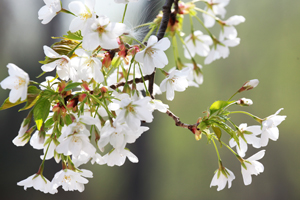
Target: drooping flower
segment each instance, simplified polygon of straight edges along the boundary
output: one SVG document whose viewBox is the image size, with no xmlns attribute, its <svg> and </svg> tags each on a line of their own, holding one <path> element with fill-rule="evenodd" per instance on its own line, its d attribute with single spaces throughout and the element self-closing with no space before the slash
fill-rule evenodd
<svg viewBox="0 0 300 200">
<path fill-rule="evenodd" d="M 247 152 L 248 148 L 247 144 L 252 144 L 254 148 L 259 148 L 261 147 L 260 142 L 260 138 L 257 137 L 257 135 L 261 134 L 261 128 L 258 126 L 249 126 L 248 128 L 246 123 L 242 123 L 244 124 L 240 124 L 239 129 L 238 137 L 239 141 L 239 147 L 236 142 L 233 138 L 229 140 L 229 145 L 232 147 L 236 146 L 237 152 L 241 157 L 244 157 L 246 152 Z"/>
<path fill-rule="evenodd" d="M 223 18 L 225 17 L 226 11 L 224 7 L 228 4 L 230 0 L 205 0 L 205 1 L 207 5 L 204 10 L 206 10 L 208 14 L 203 13 L 204 23 L 205 27 L 209 28 L 214 26 L 215 22 L 215 18 L 212 16 L 216 16 L 219 15 Z"/>
<path fill-rule="evenodd" d="M 121 166 L 125 163 L 126 157 L 133 163 L 137 163 L 138 162 L 138 158 L 131 152 L 127 149 L 122 148 L 120 149 L 114 149 L 112 152 L 108 153 L 103 157 L 106 161 L 108 166 L 115 166 L 113 165 Z"/>
<path fill-rule="evenodd" d="M 257 79 L 253 79 L 251 80 L 250 80 L 244 83 L 243 86 L 237 91 L 240 92 L 250 90 L 254 88 L 259 84 L 259 80 Z"/>
<path fill-rule="evenodd" d="M 237 31 L 234 26 L 235 26 L 243 22 L 245 22 L 245 17 L 236 15 L 231 17 L 225 21 L 222 22 L 222 25 L 223 29 L 220 34 L 220 37 L 222 41 L 224 38 L 231 39 L 231 40 L 237 37 Z"/>
<path fill-rule="evenodd" d="M 178 91 L 181 92 L 185 90 L 188 86 L 189 85 L 188 82 L 187 78 L 189 73 L 190 68 L 184 68 L 184 69 L 180 71 L 178 70 L 170 70 L 169 75 L 161 82 L 160 87 L 161 91 L 166 93 L 167 100 L 173 101 L 175 95 L 174 91 Z"/>
<path fill-rule="evenodd" d="M 138 62 L 143 63 L 142 70 L 144 74 L 144 75 L 148 75 L 152 74 L 155 68 L 162 68 L 166 65 L 168 64 L 168 59 L 165 53 L 163 52 L 166 50 L 170 47 L 170 42 L 168 38 L 162 38 L 162 39 L 158 41 L 158 39 L 156 36 L 152 35 L 148 40 L 147 45 L 147 47 L 143 50 L 139 52 L 135 55 L 135 60 Z"/>
<path fill-rule="evenodd" d="M 52 194 L 57 193 L 57 189 L 52 188 L 51 186 L 52 186 L 51 182 L 42 175 L 38 174 L 34 174 L 28 177 L 28 178 L 21 181 L 17 183 L 17 185 L 22 186 L 24 186 L 24 190 L 25 190 L 30 187 L 32 187 L 36 190 L 38 190 L 45 193 L 49 193 Z"/>
<path fill-rule="evenodd" d="M 63 80 L 70 80 L 68 79 L 75 80 L 76 82 L 76 77 L 77 75 L 75 69 L 71 68 L 69 63 L 70 61 L 69 57 L 64 55 L 61 55 L 59 54 L 49 47 L 45 45 L 43 47 L 45 55 L 50 58 L 56 59 L 58 59 L 54 61 L 43 65 L 41 67 L 44 72 L 50 72 L 54 70 L 56 68 L 58 76 Z"/>
<path fill-rule="evenodd" d="M 235 179 L 233 172 L 228 169 L 224 167 L 223 166 L 221 170 L 219 169 L 216 171 L 214 176 L 211 182 L 210 187 L 213 186 L 218 186 L 217 191 L 224 189 L 228 181 L 228 188 L 230 188 L 233 180 Z"/>
<path fill-rule="evenodd" d="M 60 185 L 65 191 L 71 191 L 78 190 L 79 192 L 83 192 L 84 190 L 84 184 L 87 184 L 88 182 L 89 181 L 85 178 L 83 177 L 91 178 L 94 176 L 93 175 L 91 171 L 83 169 L 80 169 L 80 171 L 76 172 L 72 170 L 68 169 L 64 169 L 56 173 L 53 179 L 52 178 L 53 189 L 57 189 Z"/>
<path fill-rule="evenodd" d="M 89 20 L 93 17 L 95 18 L 96 16 L 94 12 L 95 2 L 95 0 L 85 0 L 85 1 L 84 5 L 82 2 L 78 1 L 76 1 L 70 2 L 68 6 L 71 12 L 73 12 L 77 17 L 72 20 L 70 24 L 69 29 L 71 32 L 75 32 L 79 30 L 81 30 L 81 34 L 84 36 L 86 32 L 87 25 L 89 24 L 88 21 Z"/>
<path fill-rule="evenodd" d="M 100 45 L 102 48 L 107 49 L 114 49 L 119 47 L 118 40 L 117 40 L 119 36 L 120 36 L 124 33 L 126 29 L 126 25 L 122 23 L 118 23 L 110 22 L 108 17 L 107 17 L 103 15 L 93 20 L 93 21 L 89 29 L 83 38 L 83 42 L 82 44 L 83 48 L 90 51 L 94 50 Z"/>
<path fill-rule="evenodd" d="M 237 46 L 240 42 L 240 38 L 229 39 L 223 40 L 220 38 L 217 44 L 214 44 L 212 48 L 207 56 L 204 61 L 205 64 L 209 64 L 215 60 L 222 58 L 226 58 L 228 57 L 230 52 L 229 51 L 229 47 L 233 47 Z"/>
<path fill-rule="evenodd" d="M 259 162 L 256 160 L 260 160 L 265 154 L 265 150 L 261 150 L 247 159 L 245 159 L 243 163 L 244 165 L 241 166 L 241 170 L 243 178 L 244 184 L 247 185 L 251 184 L 252 180 L 251 174 L 252 175 L 258 175 L 258 174 L 263 172 L 264 170 L 264 166 Z"/>
<path fill-rule="evenodd" d="M 41 24 L 46 24 L 50 22 L 57 14 L 62 8 L 61 9 L 61 4 L 60 0 L 44 0 L 45 5 L 38 11 L 38 19 L 41 20 L 42 20 Z"/>
<path fill-rule="evenodd" d="M 21 69 L 14 64 L 10 63 L 7 65 L 9 76 L 2 81 L 1 82 L 0 84 L 3 89 L 11 89 L 10 93 L 9 94 L 9 100 L 11 103 L 15 103 L 16 102 L 20 99 L 21 101 L 26 100 L 27 96 L 27 86 L 29 82 L 29 75 Z"/>
<path fill-rule="evenodd" d="M 262 147 L 267 146 L 269 139 L 276 141 L 279 137 L 279 130 L 277 127 L 281 122 L 285 120 L 286 116 L 284 116 L 278 115 L 281 110 L 283 110 L 283 108 L 280 108 L 275 114 L 268 117 L 263 120 L 262 125 L 261 142 L 260 140 L 261 144 Z"/>
<path fill-rule="evenodd" d="M 212 45 L 213 42 L 210 36 L 206 35 L 205 35 L 200 31 L 198 30 L 196 31 L 185 38 L 185 43 L 187 48 L 184 48 L 184 56 L 189 59 L 197 54 L 204 57 L 207 56 L 210 50 L 209 46 Z"/>
</svg>

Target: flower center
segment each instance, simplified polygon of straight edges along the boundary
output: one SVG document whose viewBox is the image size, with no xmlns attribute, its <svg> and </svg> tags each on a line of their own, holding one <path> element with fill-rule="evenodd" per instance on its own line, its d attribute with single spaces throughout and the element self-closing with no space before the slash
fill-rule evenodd
<svg viewBox="0 0 300 200">
<path fill-rule="evenodd" d="M 155 53 L 155 49 L 154 49 L 150 47 L 145 50 L 145 54 L 149 54 L 147 55 L 151 56 Z"/>
<path fill-rule="evenodd" d="M 92 17 L 92 14 L 88 12 L 84 12 L 86 13 L 81 13 L 80 15 L 80 19 L 83 20 L 87 20 L 87 19 Z"/>
<path fill-rule="evenodd" d="M 72 179 L 70 175 L 69 176 L 65 175 L 62 182 L 70 183 Z"/>
<path fill-rule="evenodd" d="M 25 79 L 21 78 L 20 77 L 14 87 L 15 89 L 19 89 L 19 88 L 24 86 L 26 83 Z"/>
</svg>

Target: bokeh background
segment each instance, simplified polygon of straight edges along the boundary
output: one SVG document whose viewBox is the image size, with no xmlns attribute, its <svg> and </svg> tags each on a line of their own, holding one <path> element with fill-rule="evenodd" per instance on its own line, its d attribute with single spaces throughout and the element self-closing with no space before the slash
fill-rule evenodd
<svg viewBox="0 0 300 200">
<path fill-rule="evenodd" d="M 230 56 L 203 67 L 204 75 L 204 84 L 198 88 L 189 88 L 183 93 L 176 92 L 174 102 L 167 102 L 164 95 L 156 96 L 170 105 L 170 109 L 186 123 L 194 123 L 214 100 L 225 100 L 239 88 L 245 81 L 256 78 L 260 80 L 259 86 L 253 90 L 239 94 L 236 98 L 245 97 L 253 99 L 254 105 L 245 109 L 263 118 L 275 113 L 279 108 L 283 107 L 282 115 L 288 115 L 287 119 L 279 126 L 280 136 L 278 142 L 270 141 L 266 148 L 266 156 L 261 160 L 266 170 L 257 177 L 253 176 L 252 185 L 244 186 L 240 170 L 240 164 L 230 152 L 224 147 L 220 149 L 223 162 L 226 167 L 233 171 L 236 177 L 231 188 L 218 192 L 215 187 L 209 187 L 214 172 L 218 167 L 216 154 L 213 145 L 208 145 L 206 139 L 195 141 L 194 136 L 187 130 L 174 126 L 174 121 L 162 113 L 156 112 L 154 122 L 150 125 L 150 130 L 129 147 L 139 158 L 139 164 L 133 164 L 128 161 L 121 167 L 113 167 L 94 165 L 87 165 L 82 168 L 93 170 L 94 175 L 83 193 L 59 191 L 56 195 L 45 194 L 30 188 L 25 191 L 15 184 L 36 172 L 40 163 L 40 151 L 33 150 L 29 144 L 21 148 L 15 147 L 11 141 L 17 135 L 22 119 L 26 116 L 26 112 L 17 113 L 21 106 L 0 112 L 1 131 L 0 136 L 0 155 L 1 163 L 0 200 L 26 200 L 97 199 L 120 200 L 173 200 L 190 199 L 263 200 L 267 199 L 278 200 L 296 200 L 300 199 L 299 120 L 299 113 L 300 60 L 299 17 L 300 1 L 290 0 L 280 1 L 266 0 L 262 1 L 232 0 L 227 7 L 226 18 L 235 15 L 244 15 L 246 22 L 237 26 L 238 35 L 241 39 L 241 45 L 230 49 Z M 71 19 L 64 14 L 60 14 L 49 24 L 43 26 L 37 18 L 37 11 L 44 5 L 43 1 L 29 0 L 0 0 L 0 81 L 8 76 L 6 65 L 11 62 L 24 69 L 33 80 L 42 81 L 43 78 L 35 79 L 41 72 L 39 61 L 44 59 L 42 45 L 51 45 L 53 41 L 50 36 L 60 36 L 66 32 Z M 157 10 L 165 1 L 154 0 L 150 1 L 140 0 L 141 2 L 129 4 L 126 20 L 127 26 L 134 26 L 144 20 L 149 21 L 157 14 Z M 120 21 L 124 5 L 115 6 L 113 0 L 97 0 L 98 13 L 108 14 L 112 21 Z M 53 161 L 47 161 L 44 175 L 49 179 L 61 168 Z M 256 124 L 248 116 L 236 115 L 233 120 L 238 124 L 246 121 L 249 125 Z M 10 91 L 0 89 L 0 103 L 6 99 Z M 258 151 L 250 147 L 246 157 Z M 187 20 L 184 29 L 189 30 L 189 24 Z M 203 63 L 203 58 L 197 57 L 198 63 Z M 65 8 L 70 1 L 63 0 Z M 163 77 L 157 76 L 158 83 Z M 169 68 L 174 67 L 171 61 Z M 201 8 L 204 4 L 198 3 Z"/>
</svg>

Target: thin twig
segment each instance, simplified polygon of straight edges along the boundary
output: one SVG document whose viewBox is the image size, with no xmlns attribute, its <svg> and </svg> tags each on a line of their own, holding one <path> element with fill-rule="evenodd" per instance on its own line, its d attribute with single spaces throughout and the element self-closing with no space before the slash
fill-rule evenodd
<svg viewBox="0 0 300 200">
<path fill-rule="evenodd" d="M 127 84 L 132 84 L 133 82 L 138 83 L 143 83 L 143 79 L 145 80 L 149 80 L 153 77 L 151 77 L 152 73 L 151 75 L 147 75 L 143 77 L 139 78 L 136 78 L 132 80 L 128 81 L 127 82 Z M 121 83 L 110 85 L 109 87 L 115 90 L 116 89 L 119 87 L 124 86 L 126 83 L 126 82 L 119 82 Z"/>
<path fill-rule="evenodd" d="M 194 134 L 195 132 L 195 130 L 200 130 L 196 127 L 200 124 L 199 123 L 191 124 L 186 124 L 180 121 L 180 118 L 178 117 L 169 110 L 167 110 L 166 114 L 170 117 L 175 121 L 175 125 L 181 127 L 186 128 L 193 132 Z"/>
</svg>

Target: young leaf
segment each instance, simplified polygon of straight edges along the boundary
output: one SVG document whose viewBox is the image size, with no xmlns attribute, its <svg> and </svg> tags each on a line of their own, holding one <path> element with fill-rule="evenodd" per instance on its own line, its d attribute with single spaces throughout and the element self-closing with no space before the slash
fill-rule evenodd
<svg viewBox="0 0 300 200">
<path fill-rule="evenodd" d="M 212 127 L 212 128 L 214 132 L 218 138 L 219 139 L 220 139 L 222 135 L 222 130 L 221 132 L 220 128 L 213 126 Z"/>
<path fill-rule="evenodd" d="M 12 104 L 9 100 L 9 96 L 4 102 L 0 108 L 0 110 L 4 110 L 15 106 L 20 104 L 26 102 L 26 100 L 20 101 L 19 99 L 17 102 L 13 103 Z"/>
<path fill-rule="evenodd" d="M 81 31 L 73 32 L 73 33 L 69 31 L 68 32 L 67 31 L 68 35 L 63 35 L 63 37 L 64 37 L 71 40 L 82 40 L 83 38 L 81 34 Z"/>
<path fill-rule="evenodd" d="M 25 106 L 21 109 L 19 111 L 25 110 L 30 108 L 36 103 L 40 96 L 39 95 L 41 90 L 39 89 L 35 86 L 29 86 L 28 88 L 27 101 Z"/>
<path fill-rule="evenodd" d="M 220 101 L 216 101 L 211 105 L 210 110 L 210 115 L 211 115 L 217 111 L 225 107 L 234 101 L 224 101 L 218 100 Z"/>
<path fill-rule="evenodd" d="M 50 109 L 50 103 L 48 99 L 46 98 L 40 98 L 37 102 L 35 106 L 33 111 L 34 119 L 36 123 L 38 131 L 39 129 L 40 131 L 41 126 L 48 116 Z"/>
</svg>

